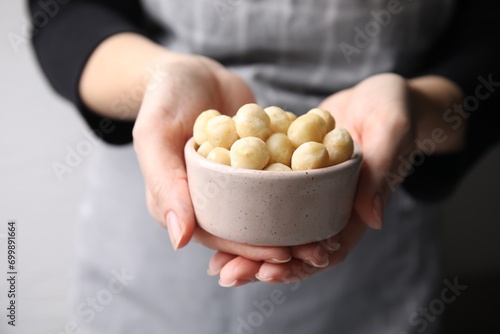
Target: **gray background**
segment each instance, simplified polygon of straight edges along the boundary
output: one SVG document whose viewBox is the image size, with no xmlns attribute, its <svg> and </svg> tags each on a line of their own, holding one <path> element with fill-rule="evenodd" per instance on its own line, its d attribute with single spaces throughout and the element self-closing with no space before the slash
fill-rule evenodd
<svg viewBox="0 0 500 334">
<path fill-rule="evenodd" d="M 18 223 L 18 326 L 14 329 L 6 326 L 5 311 L 0 311 L 0 333 L 61 333 L 66 325 L 66 297 L 71 273 L 73 226 L 82 192 L 83 178 L 86 166 L 85 158 L 71 173 L 65 174 L 61 183 L 52 169 L 53 162 L 64 162 L 68 148 L 75 149 L 80 140 L 85 140 L 89 132 L 77 114 L 69 104 L 59 98 L 48 86 L 35 61 L 25 33 L 28 17 L 21 1 L 11 1 L 1 0 L 0 5 L 0 55 L 0 95 L 3 107 L 0 116 L 0 269 L 0 310 L 5 310 L 6 281 L 3 277 L 6 271 L 5 236 L 8 219 L 15 219 Z M 444 235 L 443 233 L 446 277 L 458 277 L 459 282 L 470 282 L 469 297 L 463 299 L 461 310 L 469 317 L 479 301 L 489 298 L 489 292 L 481 282 L 494 281 L 500 274 L 500 244 L 496 240 L 500 234 L 498 211 L 500 195 L 500 179 L 497 174 L 500 169 L 500 148 L 496 147 L 476 166 L 460 186 L 455 196 L 445 203 Z M 12 44 L 13 39 L 20 44 Z"/>
</svg>

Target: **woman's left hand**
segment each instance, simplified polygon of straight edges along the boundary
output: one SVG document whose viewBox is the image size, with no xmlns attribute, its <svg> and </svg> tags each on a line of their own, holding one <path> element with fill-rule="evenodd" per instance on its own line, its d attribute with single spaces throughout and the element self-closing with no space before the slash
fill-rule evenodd
<svg viewBox="0 0 500 334">
<path fill-rule="evenodd" d="M 461 100 L 461 93 L 457 86 L 444 78 L 436 77 L 424 77 L 410 81 L 394 74 L 379 74 L 366 79 L 355 86 L 332 95 L 323 101 L 320 107 L 330 111 L 336 120 L 336 127 L 343 127 L 348 130 L 363 152 L 363 160 L 351 217 L 345 229 L 340 233 L 332 238 L 315 243 L 291 247 L 292 260 L 284 264 L 261 263 L 217 251 L 209 263 L 209 273 L 220 276 L 221 284 L 243 279 L 237 273 L 245 273 L 247 281 L 254 277 L 264 282 L 291 282 L 304 279 L 342 262 L 361 238 L 367 227 L 378 229 L 382 227 L 384 208 L 392 192 L 403 180 L 409 170 L 407 165 L 400 161 L 408 161 L 408 155 L 416 149 L 416 139 L 429 139 L 433 129 L 443 125 L 442 113 L 454 102 Z M 448 151 L 460 149 L 463 144 L 463 129 L 449 130 L 446 141 L 436 148 L 436 151 Z M 252 270 L 241 270 L 241 268 L 252 268 Z"/>
</svg>

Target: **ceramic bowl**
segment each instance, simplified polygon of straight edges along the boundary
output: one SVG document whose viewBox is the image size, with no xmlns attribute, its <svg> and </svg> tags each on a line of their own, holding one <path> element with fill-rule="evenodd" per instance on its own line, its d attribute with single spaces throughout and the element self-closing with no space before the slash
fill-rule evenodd
<svg viewBox="0 0 500 334">
<path fill-rule="evenodd" d="M 185 146 L 185 157 L 189 188 L 198 224 L 209 233 L 225 239 L 247 244 L 271 246 L 289 246 L 319 241 L 330 237 L 340 232 L 345 226 L 350 216 L 363 154 L 356 143 L 352 159 L 340 164 L 326 168 L 304 171 L 290 171 L 286 172 L 253 170 L 236 168 L 212 162 L 196 152 L 192 137 Z"/>
</svg>

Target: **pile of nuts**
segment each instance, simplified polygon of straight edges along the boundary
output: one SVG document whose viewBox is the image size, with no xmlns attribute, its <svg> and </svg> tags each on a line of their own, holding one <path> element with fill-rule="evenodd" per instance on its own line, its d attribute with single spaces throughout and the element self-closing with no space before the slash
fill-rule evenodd
<svg viewBox="0 0 500 334">
<path fill-rule="evenodd" d="M 292 113 L 275 106 L 264 108 L 256 104 L 252 103 L 242 106 L 232 118 L 226 115 L 221 115 L 219 111 L 212 109 L 202 112 L 196 119 L 193 129 L 193 135 L 197 151 L 201 155 L 212 161 L 233 167 L 260 170 L 283 171 L 309 170 L 331 166 L 341 163 L 351 158 L 354 147 L 352 137 L 345 128 L 335 128 L 335 119 L 327 110 L 316 108 L 299 117 Z"/>
</svg>

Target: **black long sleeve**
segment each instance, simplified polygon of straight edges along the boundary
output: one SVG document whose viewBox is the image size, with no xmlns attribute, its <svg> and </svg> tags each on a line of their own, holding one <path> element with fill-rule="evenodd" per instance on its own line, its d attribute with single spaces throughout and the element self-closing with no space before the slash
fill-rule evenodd
<svg viewBox="0 0 500 334">
<path fill-rule="evenodd" d="M 433 74 L 445 77 L 458 84 L 463 89 L 464 99 L 460 105 L 450 106 L 450 110 L 443 110 L 443 117 L 452 127 L 463 126 L 467 120 L 467 131 L 466 148 L 460 154 L 436 155 L 427 156 L 424 164 L 416 168 L 413 174 L 406 179 L 403 185 L 414 196 L 425 201 L 444 199 L 452 192 L 461 179 L 483 154 L 500 141 L 500 133 L 497 129 L 500 119 L 500 22 L 497 17 L 500 12 L 500 3 L 496 1 L 482 0 L 470 1 L 459 0 L 452 22 L 446 32 L 439 40 L 428 56 L 423 68 L 415 76 Z"/>
<path fill-rule="evenodd" d="M 139 1 L 133 0 L 103 0 L 99 1 L 85 0 L 73 0 L 58 6 L 58 13 L 49 19 L 47 25 L 36 28 L 33 37 L 33 46 L 42 68 L 55 90 L 69 100 L 76 106 L 91 128 L 99 130 L 103 118 L 85 107 L 78 95 L 78 84 L 81 73 L 89 56 L 101 41 L 114 34 L 121 32 L 136 32 L 153 39 L 160 32 L 144 14 Z M 496 17 L 500 11 L 500 2 L 486 0 L 458 0 L 452 23 L 426 58 L 418 72 L 412 74 L 412 76 L 431 74 L 441 75 L 457 83 L 462 89 L 466 97 L 476 97 L 476 87 L 480 84 L 479 77 L 495 82 L 500 82 L 499 21 Z M 499 123 L 500 87 L 493 86 L 496 92 L 491 91 L 488 98 L 480 101 L 480 105 L 468 117 L 468 132 L 467 147 L 462 153 L 444 156 L 429 156 L 404 183 L 405 188 L 415 196 L 423 200 L 438 200 L 446 197 L 474 162 L 490 147 L 500 139 L 499 133 L 494 126 Z M 131 135 L 133 123 L 114 120 L 114 132 L 101 134 L 104 141 L 115 144 L 129 143 L 132 139 Z M 40 4 L 40 0 L 28 0 L 35 27 L 37 27 L 37 13 L 46 11 Z"/>
<path fill-rule="evenodd" d="M 146 18 L 138 1 L 132 0 L 103 0 L 99 1 L 83 0 L 72 0 L 64 4 L 59 4 L 55 1 L 47 2 L 36 0 L 30 0 L 29 4 L 34 27 L 32 43 L 40 64 L 51 84 L 58 93 L 72 102 L 78 109 L 88 124 L 104 141 L 114 144 L 123 144 L 131 142 L 133 122 L 112 120 L 113 123 L 90 110 L 82 103 L 78 93 L 79 80 L 84 67 L 93 50 L 106 38 L 121 32 L 133 32 L 142 34 L 153 39 L 155 35 L 159 30 L 154 24 Z M 112 132 L 102 130 L 113 128 Z M 44 15 L 50 19 L 44 21 Z"/>
</svg>

